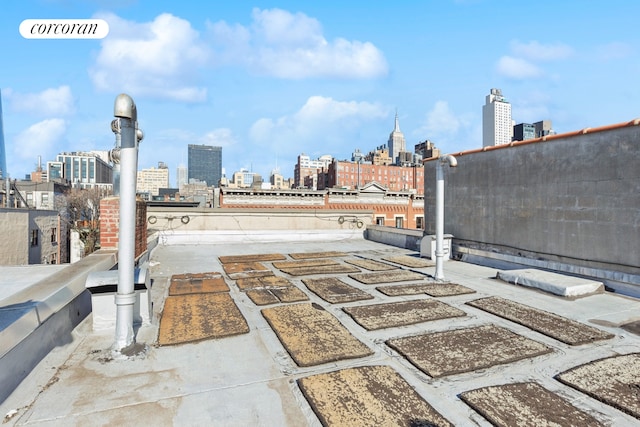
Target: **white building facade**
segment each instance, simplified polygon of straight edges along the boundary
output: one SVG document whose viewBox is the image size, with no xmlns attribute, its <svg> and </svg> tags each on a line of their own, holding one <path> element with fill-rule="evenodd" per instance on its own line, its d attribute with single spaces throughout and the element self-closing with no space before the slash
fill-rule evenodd
<svg viewBox="0 0 640 427">
<path fill-rule="evenodd" d="M 482 109 L 483 117 L 483 147 L 506 144 L 508 144 L 512 141 L 513 133 L 513 125 L 511 108 L 511 104 L 504 98 L 500 89 L 492 88 L 489 95 L 486 96 L 486 102 Z"/>
<path fill-rule="evenodd" d="M 169 169 L 164 163 L 160 162 L 158 168 L 143 169 L 137 172 L 137 178 L 136 193 L 146 193 L 152 196 L 158 196 L 160 188 L 169 188 Z"/>
</svg>

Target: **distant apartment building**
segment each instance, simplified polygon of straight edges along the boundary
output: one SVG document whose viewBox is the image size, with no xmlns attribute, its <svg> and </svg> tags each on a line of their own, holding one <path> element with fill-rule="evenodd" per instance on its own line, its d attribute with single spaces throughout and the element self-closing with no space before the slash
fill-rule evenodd
<svg viewBox="0 0 640 427">
<path fill-rule="evenodd" d="M 294 186 L 297 188 L 314 188 L 305 186 L 305 178 L 316 175 L 319 171 L 326 170 L 334 158 L 330 155 L 324 155 L 313 161 L 307 154 L 302 153 L 302 154 L 298 156 L 297 162 L 294 168 Z"/>
<path fill-rule="evenodd" d="M 67 203 L 63 201 L 65 193 L 70 190 L 70 186 L 60 182 L 50 182 L 24 181 L 15 181 L 14 186 L 18 193 L 14 195 L 15 207 L 20 208 L 25 208 L 47 210 L 58 210 Z"/>
<path fill-rule="evenodd" d="M 401 152 L 406 152 L 406 143 L 404 135 L 400 130 L 398 116 L 396 112 L 395 119 L 395 125 L 393 130 L 390 134 L 388 141 L 389 155 L 393 164 L 399 164 L 399 157 Z"/>
<path fill-rule="evenodd" d="M 507 144 L 511 142 L 512 138 L 513 127 L 511 105 L 502 94 L 501 89 L 492 88 L 489 95 L 486 96 L 486 102 L 482 109 L 483 125 L 483 147 Z"/>
<path fill-rule="evenodd" d="M 365 161 L 375 165 L 389 165 L 393 164 L 393 160 L 389 155 L 389 150 L 386 145 L 383 145 L 378 147 L 374 150 L 365 155 Z"/>
<path fill-rule="evenodd" d="M 414 151 L 420 158 L 425 159 L 435 157 L 439 157 L 440 151 L 430 140 L 426 140 L 415 145 Z"/>
<path fill-rule="evenodd" d="M 222 177 L 222 147 L 218 146 L 198 145 L 188 144 L 188 178 L 189 182 L 206 182 L 207 186 L 217 187 Z"/>
<path fill-rule="evenodd" d="M 523 141 L 533 139 L 535 138 L 535 128 L 533 124 L 524 123 L 520 123 L 513 127 L 513 134 L 512 141 Z"/>
<path fill-rule="evenodd" d="M 513 141 L 522 141 L 529 140 L 555 134 L 555 132 L 552 128 L 551 120 L 543 120 L 532 124 L 524 123 L 516 124 L 513 128 Z"/>
<path fill-rule="evenodd" d="M 113 168 L 100 153 L 92 152 L 65 152 L 57 155 L 56 160 L 47 162 L 46 170 L 42 171 L 42 179 L 48 181 L 66 181 L 74 188 L 88 189 L 91 188 L 100 188 L 110 192 L 113 188 Z"/>
<path fill-rule="evenodd" d="M 422 194 L 424 190 L 424 174 L 422 165 L 417 163 L 412 166 L 407 167 L 392 165 L 376 165 L 368 163 L 358 163 L 334 160 L 329 166 L 326 173 L 321 173 L 317 179 L 318 185 L 318 189 L 331 188 L 356 189 L 360 188 L 371 183 L 376 183 L 386 188 L 390 191 L 404 191 Z"/>
<path fill-rule="evenodd" d="M 240 171 L 236 171 L 233 175 L 231 181 L 228 183 L 228 187 L 233 188 L 248 188 L 252 187 L 256 173 L 250 171 L 244 168 L 241 168 Z"/>
<path fill-rule="evenodd" d="M 289 189 L 290 185 L 289 180 L 285 180 L 283 175 L 280 172 L 280 168 L 275 168 L 277 169 L 272 170 L 270 176 L 270 185 L 272 189 Z"/>
<path fill-rule="evenodd" d="M 169 188 L 169 167 L 163 162 L 158 162 L 158 168 L 151 168 L 138 171 L 137 176 L 136 193 L 143 195 L 147 195 L 146 199 L 151 200 L 154 196 L 158 196 L 160 188 Z"/>
<path fill-rule="evenodd" d="M 7 170 L 6 157 L 5 145 L 4 138 L 3 123 L 2 104 L 1 91 L 0 94 L 0 179 L 5 179 L 9 177 Z"/>
<path fill-rule="evenodd" d="M 62 219 L 58 211 L 52 210 L 20 209 L 8 209 L 0 208 L 0 234 L 4 237 L 0 246 L 0 265 L 60 264 L 68 262 L 67 225 Z"/>
</svg>

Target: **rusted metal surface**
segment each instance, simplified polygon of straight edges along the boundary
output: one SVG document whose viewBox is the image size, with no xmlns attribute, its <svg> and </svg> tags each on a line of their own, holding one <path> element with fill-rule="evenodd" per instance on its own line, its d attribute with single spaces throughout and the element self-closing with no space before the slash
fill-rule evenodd
<svg viewBox="0 0 640 427">
<path fill-rule="evenodd" d="M 556 378 L 563 383 L 572 387 L 622 411 L 640 420 L 640 353 L 632 353 L 624 355 L 601 359 L 579 366 L 557 375 Z"/>
<path fill-rule="evenodd" d="M 345 369 L 329 373 L 315 375 L 297 380 L 300 388 L 312 408 L 324 426 L 449 426 L 453 426 L 426 401 L 393 369 L 387 366 L 365 366 L 356 368 Z"/>
<path fill-rule="evenodd" d="M 228 293 L 206 293 L 204 294 L 191 294 L 172 296 L 166 298 L 160 324 L 158 341 L 159 345 L 169 345 L 197 341 L 205 339 L 225 337 L 249 332 L 249 326 L 233 300 Z"/>
<path fill-rule="evenodd" d="M 288 255 L 293 259 L 305 259 L 320 258 L 343 257 L 348 255 L 344 252 L 336 251 L 324 251 L 322 252 L 310 252 L 292 253 Z"/>
<path fill-rule="evenodd" d="M 439 377 L 476 370 L 509 363 L 550 353 L 552 349 L 543 344 L 515 333 L 507 329 L 493 325 L 480 326 L 392 339 L 388 340 L 387 344 L 409 360 L 414 365 L 431 377 Z"/>
<path fill-rule="evenodd" d="M 400 285 L 380 286 L 375 289 L 388 296 L 398 296 L 407 295 L 426 294 L 435 297 L 443 297 L 475 293 L 475 291 L 459 284 L 447 282 L 434 282 L 415 284 Z"/>
<path fill-rule="evenodd" d="M 466 316 L 465 312 L 440 301 L 432 299 L 421 299 L 423 300 L 402 301 L 343 308 L 343 310 L 353 318 L 359 325 L 368 330 L 374 330 L 393 327 L 403 326 L 440 319 Z"/>
<path fill-rule="evenodd" d="M 371 271 L 385 271 L 392 270 L 400 268 L 399 267 L 386 263 L 374 260 L 361 258 L 350 258 L 344 260 L 345 262 L 359 267 Z"/>
<path fill-rule="evenodd" d="M 404 255 L 400 255 L 398 256 L 394 256 L 384 257 L 383 260 L 391 262 L 405 266 L 413 268 L 419 268 L 430 267 L 435 266 L 435 262 L 418 256 Z"/>
<path fill-rule="evenodd" d="M 286 287 L 282 288 L 274 288 L 269 291 L 276 296 L 280 302 L 287 303 L 305 301 L 309 300 L 308 296 L 301 290 L 296 287 Z"/>
<path fill-rule="evenodd" d="M 520 426 L 605 426 L 596 419 L 585 412 L 577 408 L 560 396 L 533 382 L 525 382 L 486 387 L 461 393 L 460 398 L 494 425 L 499 427 Z"/>
<path fill-rule="evenodd" d="M 324 278 L 317 278 L 302 279 L 302 281 L 307 287 L 310 290 L 327 302 L 334 304 L 350 302 L 362 300 L 373 299 L 373 296 L 366 292 L 345 283 L 338 278 L 330 277 Z"/>
<path fill-rule="evenodd" d="M 236 279 L 252 277 L 260 277 L 273 275 L 273 272 L 267 267 L 259 262 L 243 262 L 241 263 L 227 263 L 223 264 L 223 268 L 226 274 L 232 279 Z"/>
<path fill-rule="evenodd" d="M 259 306 L 275 304 L 279 303 L 280 301 L 270 290 L 266 289 L 258 289 L 254 290 L 250 290 L 246 291 L 246 295 L 250 298 L 253 303 Z"/>
<path fill-rule="evenodd" d="M 332 315 L 317 304 L 302 303 L 262 309 L 262 313 L 293 360 L 300 366 L 311 366 L 339 360 L 357 358 L 367 356 L 374 352 L 357 339 Z"/>
<path fill-rule="evenodd" d="M 466 304 L 483 310 L 522 325 L 570 345 L 580 345 L 600 340 L 611 339 L 614 335 L 595 328 L 552 313 L 537 309 L 499 297 L 488 297 L 467 302 Z"/>
<path fill-rule="evenodd" d="M 241 278 L 236 280 L 236 284 L 241 291 L 256 289 L 264 289 L 285 287 L 294 286 L 292 282 L 288 279 L 283 277 L 273 275 L 275 276 L 265 276 L 259 277 Z"/>
<path fill-rule="evenodd" d="M 407 281 L 423 280 L 427 278 L 427 276 L 416 272 L 405 270 L 382 272 L 361 273 L 357 274 L 348 274 L 351 278 L 365 284 L 376 284 L 396 282 Z"/>
<path fill-rule="evenodd" d="M 171 279 L 168 293 L 170 296 L 195 293 L 205 293 L 228 292 L 229 288 L 224 279 L 220 273 L 208 273 L 210 274 L 187 275 L 183 275 L 177 280 L 174 275 Z"/>
<path fill-rule="evenodd" d="M 283 272 L 292 276 L 303 276 L 307 275 L 328 274 L 338 274 L 360 272 L 361 270 L 355 267 L 349 265 L 341 264 L 331 264 L 329 265 L 323 265 L 308 267 L 295 267 L 285 268 L 279 269 Z"/>
<path fill-rule="evenodd" d="M 337 265 L 341 263 L 333 259 L 329 258 L 320 258 L 318 259 L 286 261 L 273 262 L 274 267 L 280 269 L 297 268 L 310 267 L 330 265 Z"/>
<path fill-rule="evenodd" d="M 286 259 L 286 256 L 282 254 L 271 253 L 269 254 L 255 254 L 243 255 L 221 256 L 217 257 L 222 264 L 231 263 L 258 262 L 262 262 L 282 260 Z"/>
</svg>

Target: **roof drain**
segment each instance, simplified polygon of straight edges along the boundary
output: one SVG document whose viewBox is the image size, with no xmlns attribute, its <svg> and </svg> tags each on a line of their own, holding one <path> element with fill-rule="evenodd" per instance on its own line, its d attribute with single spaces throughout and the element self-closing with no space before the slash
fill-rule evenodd
<svg viewBox="0 0 640 427">
<path fill-rule="evenodd" d="M 134 344 L 134 332 L 133 327 L 134 305 L 136 298 L 134 287 L 135 245 L 136 182 L 138 155 L 138 144 L 143 138 L 142 131 L 137 128 L 137 112 L 135 103 L 129 95 L 121 94 L 116 97 L 114 108 L 115 119 L 112 124 L 112 129 L 116 135 L 116 143 L 120 139 L 119 155 L 120 163 L 119 190 L 120 207 L 119 216 L 118 269 L 118 283 L 115 298 L 116 309 L 115 342 L 113 347 L 114 351 L 122 352 Z"/>
</svg>

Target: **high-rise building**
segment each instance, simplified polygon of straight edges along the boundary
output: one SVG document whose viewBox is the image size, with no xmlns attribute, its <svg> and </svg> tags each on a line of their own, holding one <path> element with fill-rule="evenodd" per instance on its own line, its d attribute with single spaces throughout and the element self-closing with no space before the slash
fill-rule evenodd
<svg viewBox="0 0 640 427">
<path fill-rule="evenodd" d="M 513 127 L 511 109 L 511 104 L 504 98 L 500 89 L 492 88 L 489 95 L 486 96 L 486 102 L 482 109 L 483 119 L 483 145 L 484 147 L 511 143 L 513 134 Z"/>
<path fill-rule="evenodd" d="M 184 185 L 188 183 L 188 171 L 187 167 L 183 164 L 181 163 L 177 168 L 177 180 L 176 184 L 177 188 L 181 188 Z"/>
<path fill-rule="evenodd" d="M 296 188 L 305 188 L 305 178 L 315 175 L 320 171 L 327 170 L 333 159 L 332 155 L 324 155 L 315 160 L 311 160 L 310 156 L 303 153 L 298 156 L 297 162 L 294 168 L 294 184 Z"/>
<path fill-rule="evenodd" d="M 535 136 L 536 138 L 555 134 L 555 132 L 552 127 L 552 123 L 551 120 L 544 120 L 533 123 L 533 125 L 535 129 Z"/>
<path fill-rule="evenodd" d="M 74 188 L 103 188 L 110 191 L 113 187 L 113 170 L 112 166 L 103 160 L 98 153 L 88 152 L 65 152 L 57 155 L 56 161 L 47 162 L 47 168 L 46 172 L 48 181 L 65 180 Z"/>
<path fill-rule="evenodd" d="M 5 148 L 3 127 L 2 112 L 2 105 L 1 92 L 0 95 L 0 179 L 5 179 L 9 176 L 7 170 L 6 155 Z"/>
<path fill-rule="evenodd" d="M 157 170 L 156 168 L 145 169 L 138 171 L 137 176 L 136 192 L 145 194 L 149 196 L 158 196 L 160 188 L 169 188 L 169 170 L 164 162 L 159 162 Z"/>
<path fill-rule="evenodd" d="M 532 124 L 525 123 L 521 123 L 513 126 L 513 141 L 521 141 L 530 140 L 535 138 L 535 126 Z"/>
<path fill-rule="evenodd" d="M 393 164 L 397 164 L 400 153 L 406 151 L 406 145 L 405 138 L 399 127 L 399 120 L 396 112 L 395 119 L 395 123 L 394 130 L 390 134 L 388 141 L 389 153 Z"/>
<path fill-rule="evenodd" d="M 218 146 L 196 145 L 188 144 L 188 176 L 189 182 L 196 180 L 202 182 L 206 182 L 209 187 L 213 186 L 217 187 L 222 176 L 222 147 Z"/>
</svg>

